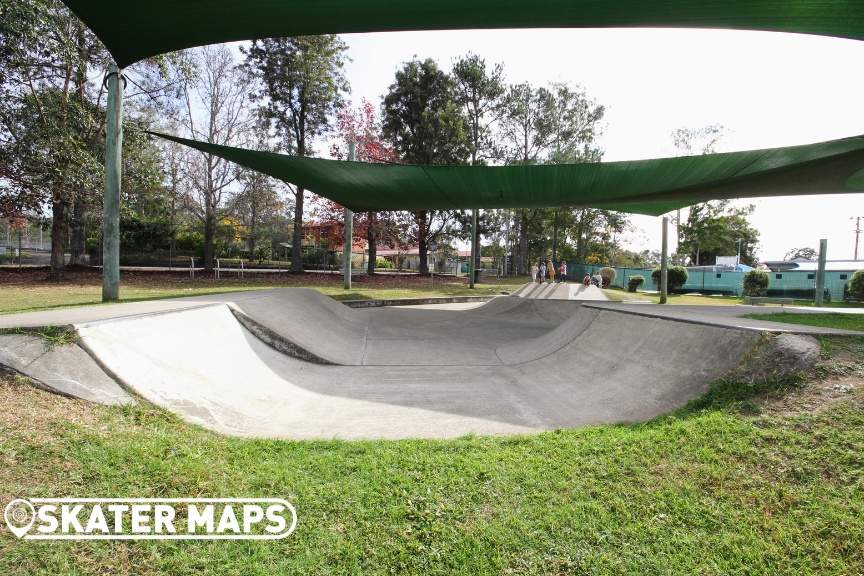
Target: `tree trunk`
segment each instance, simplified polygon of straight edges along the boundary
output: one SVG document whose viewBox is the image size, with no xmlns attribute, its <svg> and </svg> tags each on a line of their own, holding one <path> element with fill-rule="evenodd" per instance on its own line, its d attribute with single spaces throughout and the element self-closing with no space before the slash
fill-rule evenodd
<svg viewBox="0 0 864 576">
<path fill-rule="evenodd" d="M 418 270 L 421 275 L 428 274 L 428 264 L 427 260 L 428 252 L 428 211 L 421 211 L 418 216 L 418 233 L 419 265 Z"/>
<path fill-rule="evenodd" d="M 70 265 L 85 265 L 86 245 L 86 207 L 83 200 L 79 194 L 73 202 L 73 215 L 71 223 Z"/>
<path fill-rule="evenodd" d="M 529 220 L 526 212 L 523 209 L 520 214 L 520 228 L 519 232 L 520 252 L 519 256 L 520 266 L 519 274 L 526 274 L 527 270 L 528 252 L 528 236 Z"/>
<path fill-rule="evenodd" d="M 511 247 L 511 272 L 518 275 L 525 274 L 525 264 L 522 260 L 522 245 L 520 229 L 521 231 L 521 217 L 519 217 L 517 212 L 517 216 L 514 220 L 514 226 L 513 233 L 514 239 L 513 244 Z"/>
<path fill-rule="evenodd" d="M 214 269 L 214 248 L 215 226 L 215 215 L 211 214 L 205 215 L 204 228 L 204 271 L 210 271 Z"/>
<path fill-rule="evenodd" d="M 52 215 L 53 219 L 52 228 L 52 246 L 50 271 L 49 280 L 61 280 L 65 279 L 65 252 L 68 227 L 66 216 L 68 206 L 67 202 L 55 199 L 52 205 Z"/>
<path fill-rule="evenodd" d="M 292 257 L 290 270 L 293 272 L 303 272 L 302 255 L 301 247 L 303 236 L 303 218 L 304 188 L 298 188 L 296 194 L 294 225 L 292 244 Z"/>
<path fill-rule="evenodd" d="M 367 270 L 367 274 L 372 275 L 375 273 L 375 267 L 377 259 L 377 236 L 373 229 L 371 222 L 367 227 L 368 258 Z M 371 218 L 367 218 L 367 222 L 371 220 Z"/>
<path fill-rule="evenodd" d="M 552 259 L 553 263 L 558 260 L 557 255 L 557 237 L 558 233 L 557 220 L 558 211 L 554 208 L 553 215 L 553 227 L 552 250 Z"/>
<path fill-rule="evenodd" d="M 421 240 L 418 247 L 420 252 L 418 253 L 419 259 L 419 272 L 422 276 L 429 273 L 427 258 L 428 258 L 428 248 L 426 240 Z"/>
</svg>

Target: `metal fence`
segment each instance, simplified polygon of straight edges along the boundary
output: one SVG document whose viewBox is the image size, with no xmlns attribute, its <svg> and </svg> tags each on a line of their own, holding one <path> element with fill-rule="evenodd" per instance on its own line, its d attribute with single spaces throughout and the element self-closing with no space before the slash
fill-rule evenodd
<svg viewBox="0 0 864 576">
<path fill-rule="evenodd" d="M 28 223 L 22 230 L 14 229 L 4 220 L 0 220 L 0 246 L 4 246 L 10 249 L 18 249 L 20 243 L 21 250 L 50 250 L 51 246 L 51 238 L 50 227 L 45 226 L 41 228 Z"/>
<path fill-rule="evenodd" d="M 681 293 L 718 294 L 741 296 L 744 272 L 709 270 L 704 269 L 696 271 L 688 271 L 688 282 L 674 292 Z M 769 281 L 767 292 L 768 296 L 789 297 L 804 299 L 815 299 L 815 271 L 768 271 Z M 824 298 L 829 301 L 838 301 L 848 299 L 848 284 L 855 270 L 848 271 L 826 271 Z M 629 278 L 638 275 L 645 277 L 645 282 L 639 289 L 644 290 L 657 290 L 652 281 L 651 276 L 653 269 L 625 268 L 613 267 L 616 273 L 612 286 L 626 288 Z M 568 280 L 580 282 L 586 274 L 592 275 L 604 266 L 568 263 Z"/>
</svg>

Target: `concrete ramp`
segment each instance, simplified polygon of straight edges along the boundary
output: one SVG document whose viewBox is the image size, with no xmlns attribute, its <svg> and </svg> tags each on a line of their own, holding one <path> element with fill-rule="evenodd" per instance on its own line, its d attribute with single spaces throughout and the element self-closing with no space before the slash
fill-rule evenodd
<svg viewBox="0 0 864 576">
<path fill-rule="evenodd" d="M 510 434 L 602 423 L 636 421 L 652 418 L 682 405 L 705 391 L 708 381 L 731 372 L 762 335 L 758 332 L 697 325 L 604 310 L 584 308 L 573 302 L 559 302 L 554 316 L 565 320 L 556 324 L 541 318 L 534 302 L 511 303 L 515 298 L 478 307 L 471 313 L 400 309 L 370 310 L 364 365 L 320 365 L 278 352 L 243 327 L 226 304 L 77 325 L 83 344 L 126 385 L 151 402 L 166 407 L 190 421 L 227 434 L 287 438 L 365 438 L 450 437 L 471 433 Z M 497 331 L 490 335 L 472 328 L 485 317 Z M 349 310 L 347 323 L 355 330 L 363 316 Z M 342 309 L 323 309 L 320 318 L 343 316 Z M 308 311 L 303 318 L 314 323 L 320 320 Z M 430 334 L 443 342 L 430 344 Z"/>
<path fill-rule="evenodd" d="M 230 304 L 240 322 L 257 336 L 278 350 L 305 360 L 325 364 L 358 365 L 363 363 L 370 315 L 370 309 L 354 310 L 312 289 L 296 289 L 294 290 L 262 293 L 261 297 L 241 301 Z"/>
<path fill-rule="evenodd" d="M 73 322 L 81 343 L 54 349 L 33 336 L 12 334 L 0 336 L 0 362 L 43 382 L 51 390 L 104 403 L 125 403 L 141 398 L 170 410 L 188 420 L 226 434 L 282 438 L 441 438 L 470 434 L 511 434 L 595 424 L 647 420 L 674 409 L 703 393 L 711 380 L 728 375 L 753 353 L 771 323 L 707 315 L 710 311 L 658 307 L 584 304 L 571 300 L 500 297 L 469 310 L 390 308 L 353 310 L 309 290 L 284 289 L 166 302 L 143 313 L 118 305 L 119 317 L 109 319 L 104 306 L 74 314 L 92 314 L 91 319 Z"/>
<path fill-rule="evenodd" d="M 273 348 L 296 358 L 320 364 L 383 366 L 499 365 L 503 363 L 495 349 L 508 342 L 543 336 L 568 319 L 575 309 L 575 304 L 559 301 L 545 301 L 506 297 L 495 298 L 474 309 L 464 311 L 416 309 L 406 307 L 351 309 L 313 290 L 302 289 L 293 291 L 281 291 L 259 298 L 243 300 L 230 305 L 241 324 Z"/>
<path fill-rule="evenodd" d="M 573 284 L 544 282 L 542 283 L 528 283 L 513 294 L 523 298 L 538 299 L 567 300 L 572 298 L 572 289 L 578 285 Z"/>
</svg>

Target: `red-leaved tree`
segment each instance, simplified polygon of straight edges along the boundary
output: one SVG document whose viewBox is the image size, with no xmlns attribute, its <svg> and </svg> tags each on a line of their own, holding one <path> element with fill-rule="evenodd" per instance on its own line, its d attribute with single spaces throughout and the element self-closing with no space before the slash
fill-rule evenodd
<svg viewBox="0 0 864 576">
<path fill-rule="evenodd" d="M 337 115 L 337 129 L 342 143 L 331 145 L 331 157 L 340 160 L 348 160 L 348 143 L 354 141 L 356 161 L 372 163 L 386 163 L 397 162 L 398 158 L 393 149 L 384 143 L 375 107 L 364 98 L 361 104 L 356 110 L 347 102 Z M 403 249 L 408 241 L 412 220 L 409 213 L 396 211 L 355 213 L 353 234 L 356 241 L 366 240 L 369 248 L 369 261 L 367 271 L 370 275 L 374 273 L 377 256 L 377 246 L 380 244 Z M 317 198 L 315 202 L 315 214 L 322 221 L 335 221 L 339 223 L 334 232 L 334 242 L 345 242 L 344 218 L 345 208 L 339 204 L 325 198 Z"/>
</svg>

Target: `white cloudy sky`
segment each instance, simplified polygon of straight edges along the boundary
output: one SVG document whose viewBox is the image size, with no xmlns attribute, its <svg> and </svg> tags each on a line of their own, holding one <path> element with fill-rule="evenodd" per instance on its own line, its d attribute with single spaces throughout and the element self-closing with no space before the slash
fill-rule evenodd
<svg viewBox="0 0 864 576">
<path fill-rule="evenodd" d="M 454 59 L 471 51 L 486 59 L 487 64 L 504 62 L 507 82 L 541 85 L 551 81 L 575 81 L 586 88 L 589 95 L 607 108 L 605 133 L 601 141 L 608 161 L 640 159 L 674 155 L 670 132 L 681 126 L 693 128 L 720 123 L 732 132 L 721 150 L 728 151 L 801 144 L 864 134 L 864 74 L 859 73 L 864 60 L 864 42 L 778 33 L 689 30 L 566 30 L 420 32 L 344 35 L 352 62 L 346 71 L 352 87 L 351 99 L 358 104 L 363 97 L 378 105 L 401 63 L 414 57 L 433 57 L 447 71 Z M 751 220 L 761 232 L 761 259 L 780 259 L 791 247 L 818 247 L 820 238 L 828 238 L 828 259 L 850 259 L 854 252 L 854 216 L 864 216 L 864 194 L 752 200 L 758 206 Z M 660 218 L 634 216 L 634 223 L 642 230 L 628 237 L 629 248 L 660 249 Z"/>
</svg>

